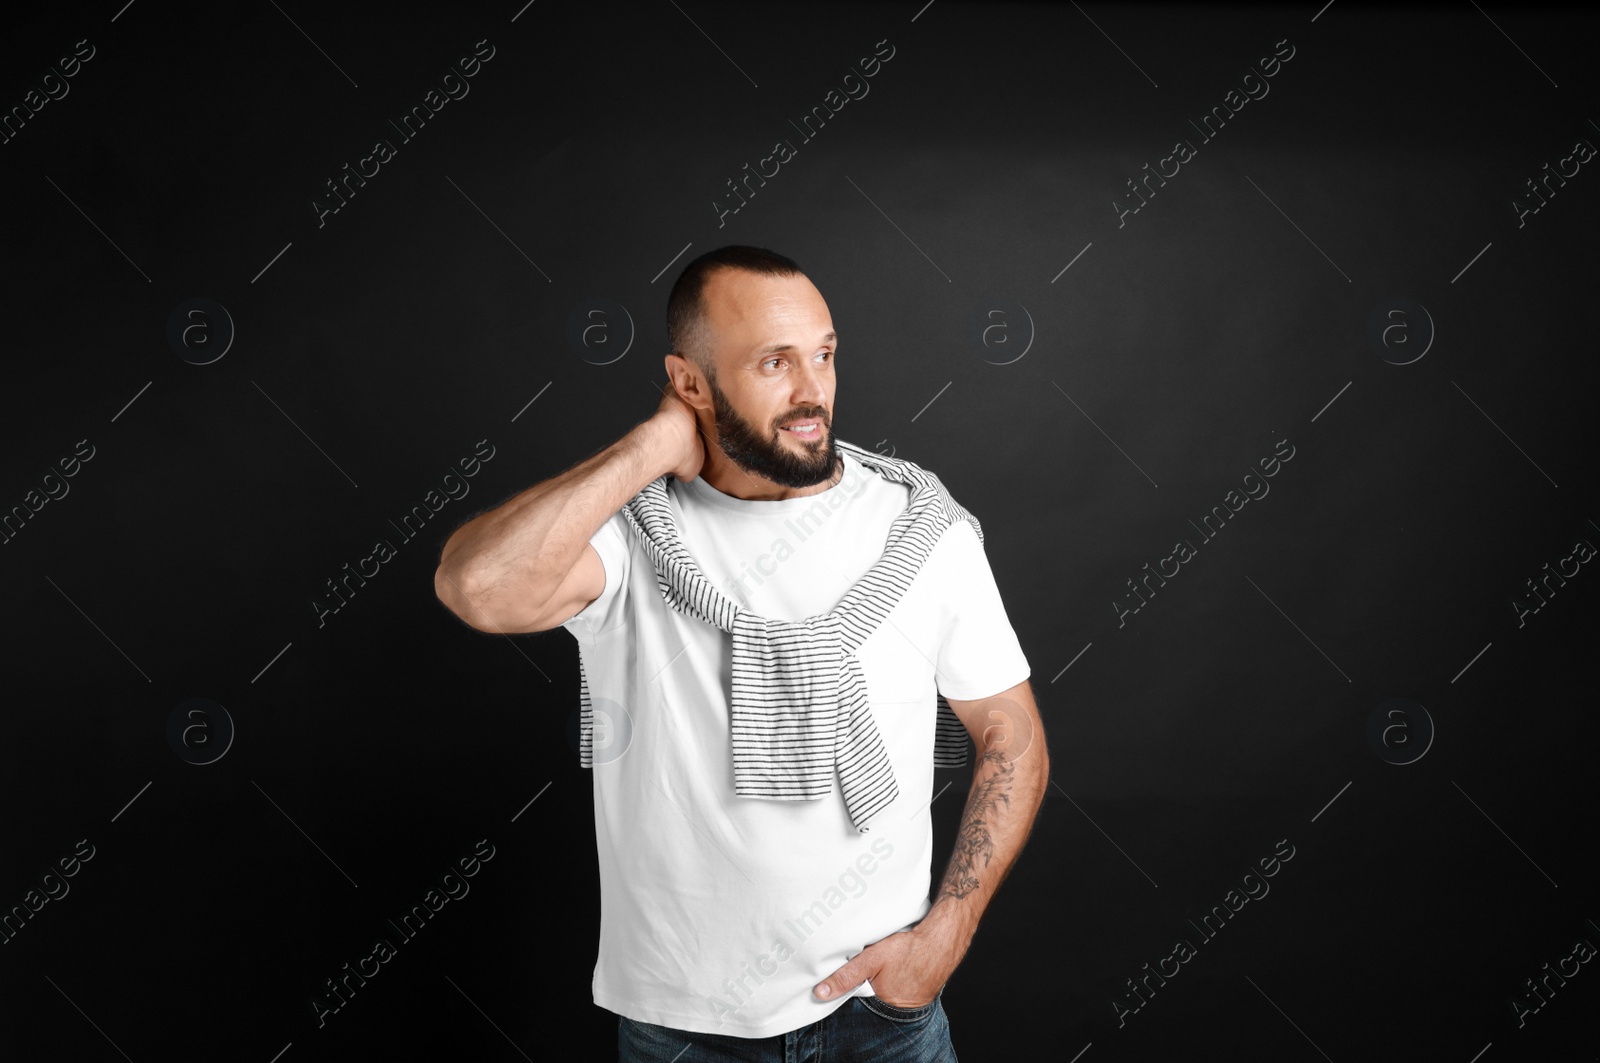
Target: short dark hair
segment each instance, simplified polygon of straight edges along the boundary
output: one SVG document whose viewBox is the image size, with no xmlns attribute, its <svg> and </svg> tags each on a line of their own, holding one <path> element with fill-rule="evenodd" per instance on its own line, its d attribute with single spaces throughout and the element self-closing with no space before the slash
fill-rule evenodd
<svg viewBox="0 0 1600 1063">
<path fill-rule="evenodd" d="M 706 252 L 686 265 L 674 284 L 667 304 L 667 326 L 671 351 L 688 359 L 705 373 L 709 381 L 715 382 L 715 363 L 705 322 L 704 289 L 711 276 L 719 270 L 734 269 L 761 274 L 780 276 L 805 275 L 796 262 L 782 255 L 764 248 L 742 245 L 729 245 Z"/>
</svg>

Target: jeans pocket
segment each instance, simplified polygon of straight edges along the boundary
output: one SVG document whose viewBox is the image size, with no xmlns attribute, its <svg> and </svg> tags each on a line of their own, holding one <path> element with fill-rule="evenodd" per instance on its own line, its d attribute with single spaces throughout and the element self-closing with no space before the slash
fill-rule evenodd
<svg viewBox="0 0 1600 1063">
<path fill-rule="evenodd" d="M 939 1003 L 938 996 L 927 1004 L 914 1008 L 903 1008 L 888 1003 L 873 994 L 858 998 L 867 1009 L 883 1018 L 899 1023 L 917 1023 L 925 1020 L 932 1015 Z"/>
</svg>

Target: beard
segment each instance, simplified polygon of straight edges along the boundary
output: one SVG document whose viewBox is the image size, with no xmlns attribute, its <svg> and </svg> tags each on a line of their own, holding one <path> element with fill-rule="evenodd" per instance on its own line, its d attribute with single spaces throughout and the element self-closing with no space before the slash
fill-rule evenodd
<svg viewBox="0 0 1600 1063">
<path fill-rule="evenodd" d="M 710 385 L 713 398 L 719 447 L 728 458 L 747 472 L 787 487 L 798 488 L 809 487 L 833 478 L 842 462 L 842 456 L 834 445 L 831 420 L 822 409 L 798 410 L 784 417 L 784 421 L 814 417 L 820 422 L 817 439 L 808 441 L 790 433 L 801 445 L 799 451 L 783 442 L 779 429 L 761 430 L 745 419 L 733 407 L 713 380 Z"/>
</svg>

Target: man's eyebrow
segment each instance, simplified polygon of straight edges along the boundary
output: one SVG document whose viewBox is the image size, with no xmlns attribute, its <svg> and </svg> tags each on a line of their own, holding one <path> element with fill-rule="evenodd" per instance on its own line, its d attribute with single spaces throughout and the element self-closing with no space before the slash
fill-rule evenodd
<svg viewBox="0 0 1600 1063">
<path fill-rule="evenodd" d="M 794 349 L 794 345 L 789 343 L 774 343 L 758 349 L 754 353 L 757 357 Z M 819 342 L 824 343 L 835 342 L 837 338 L 836 333 L 830 330 L 822 336 Z"/>
</svg>

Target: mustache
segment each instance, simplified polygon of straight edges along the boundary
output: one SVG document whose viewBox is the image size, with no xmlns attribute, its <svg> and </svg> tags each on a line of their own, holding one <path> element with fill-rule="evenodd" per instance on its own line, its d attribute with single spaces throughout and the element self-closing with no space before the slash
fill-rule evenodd
<svg viewBox="0 0 1600 1063">
<path fill-rule="evenodd" d="M 779 427 L 797 421 L 816 419 L 825 427 L 831 427 L 831 419 L 825 411 L 819 410 L 812 412 L 791 413 L 780 420 L 777 425 Z"/>
</svg>

